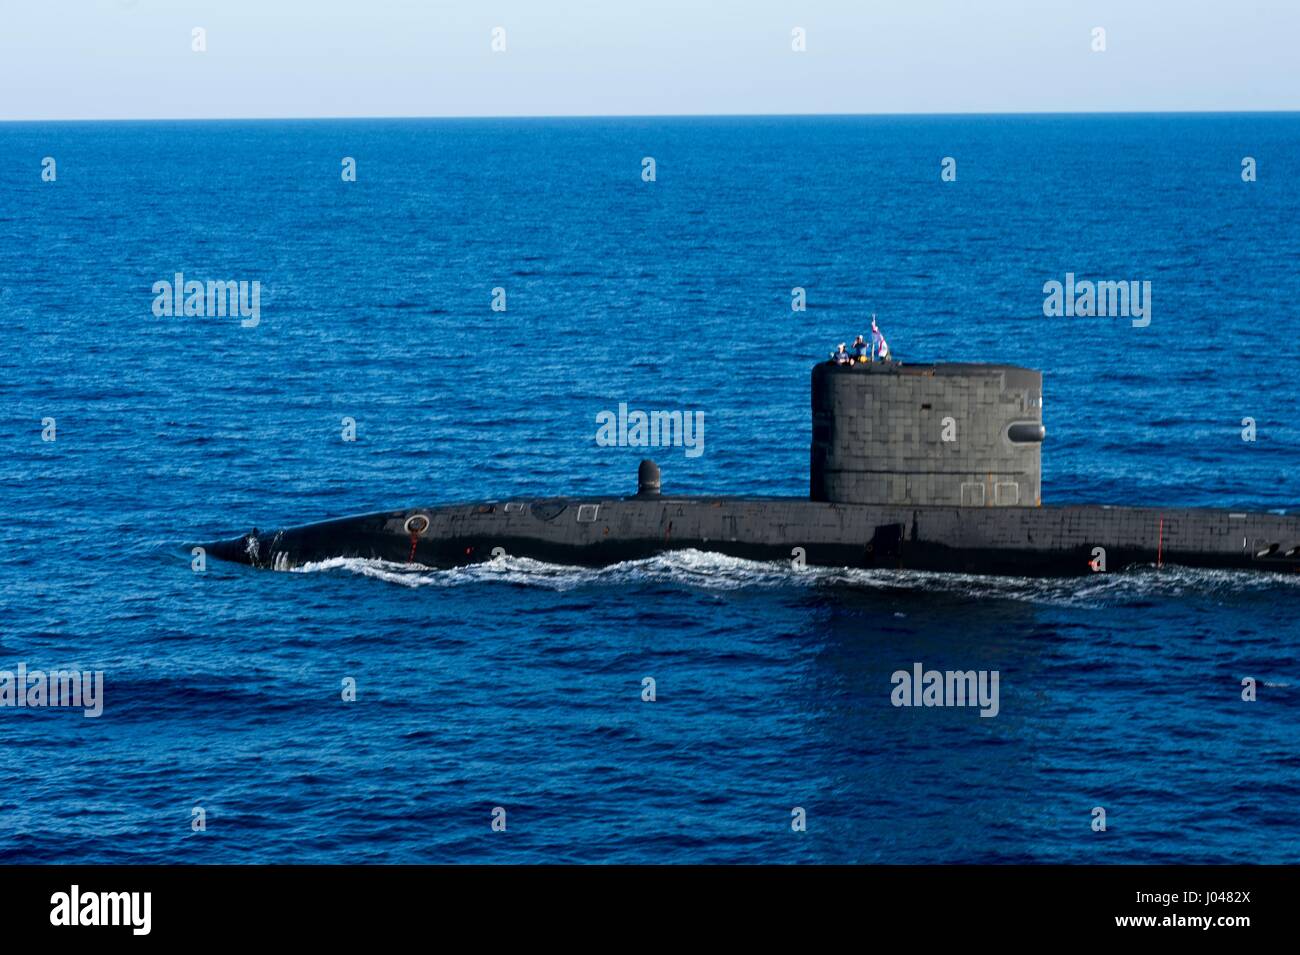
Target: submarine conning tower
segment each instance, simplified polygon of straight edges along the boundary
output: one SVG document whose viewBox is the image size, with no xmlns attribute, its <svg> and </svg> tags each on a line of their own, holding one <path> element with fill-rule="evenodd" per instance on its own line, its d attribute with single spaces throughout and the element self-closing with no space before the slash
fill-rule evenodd
<svg viewBox="0 0 1300 955">
<path fill-rule="evenodd" d="M 824 362 L 813 367 L 812 380 L 811 498 L 816 501 L 857 504 L 939 505 L 977 507 L 1000 506 L 1033 506 L 1041 504 L 1042 372 L 1010 365 L 947 363 L 917 366 L 891 362 L 840 365 Z"/>
</svg>

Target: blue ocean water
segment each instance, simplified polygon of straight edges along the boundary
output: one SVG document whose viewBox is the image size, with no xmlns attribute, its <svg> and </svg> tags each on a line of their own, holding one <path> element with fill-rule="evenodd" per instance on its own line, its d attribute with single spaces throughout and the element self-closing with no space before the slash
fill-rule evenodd
<svg viewBox="0 0 1300 955">
<path fill-rule="evenodd" d="M 1045 370 L 1044 500 L 1290 509 L 1298 502 L 1300 115 L 1264 115 L 0 124 L 0 391 L 6 419 L 0 458 L 0 668 L 104 670 L 104 714 L 0 707 L 0 860 L 7 862 L 1286 862 L 1300 854 L 1300 579 L 1151 567 L 1068 582 L 858 571 L 805 572 L 693 553 L 595 571 L 509 560 L 443 573 L 346 560 L 287 574 L 218 564 L 192 573 L 187 542 L 407 504 L 632 491 L 641 449 L 597 446 L 595 414 L 618 406 L 705 411 L 705 453 L 657 452 L 669 491 L 806 494 L 809 365 L 868 326 L 872 311 L 902 360 L 1004 361 Z M 1000 712 L 892 707 L 890 674 L 913 666 L 1000 671 Z M 1152 282 L 1152 322 L 1043 316 L 1044 282 L 1077 277 Z M 180 271 L 188 278 L 261 282 L 260 323 L 247 329 L 234 317 L 155 317 L 152 286 Z M 957 181 L 940 181 L 942 158 L 957 160 Z M 807 832 L 791 831 L 792 808 L 807 810 Z M 807 311 L 791 311 L 793 287 L 807 289 Z M 357 181 L 341 180 L 342 157 L 356 158 Z M 1259 681 L 1257 702 L 1241 701 L 1246 676 Z M 507 810 L 507 831 L 491 831 L 493 807 Z M 1242 181 L 1244 156 L 1257 160 L 1258 181 Z M 43 157 L 56 159 L 57 181 L 41 181 Z M 1091 831 L 1095 806 L 1107 810 L 1107 831 Z M 641 180 L 643 156 L 656 159 L 656 181 Z"/>
</svg>

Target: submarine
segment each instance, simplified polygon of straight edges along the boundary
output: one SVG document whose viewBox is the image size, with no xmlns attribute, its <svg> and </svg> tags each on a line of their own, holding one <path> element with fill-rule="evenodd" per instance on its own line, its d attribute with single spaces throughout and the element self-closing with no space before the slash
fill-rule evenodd
<svg viewBox="0 0 1300 955">
<path fill-rule="evenodd" d="M 602 566 L 689 549 L 760 561 L 785 561 L 797 566 L 898 569 L 1017 576 L 1079 576 L 1131 567 L 1171 565 L 1295 573 L 1300 570 L 1300 515 L 1207 509 L 1041 504 L 1041 448 L 1044 441 L 1042 372 L 1012 365 L 961 363 L 911 364 L 885 361 L 853 364 L 818 363 L 811 373 L 810 491 L 807 498 L 665 494 L 658 466 L 641 461 L 635 494 L 594 497 L 532 497 L 399 509 L 244 535 L 201 545 L 217 558 L 262 568 L 286 570 L 334 558 L 365 558 L 448 569 L 509 555 L 565 565 Z"/>
</svg>

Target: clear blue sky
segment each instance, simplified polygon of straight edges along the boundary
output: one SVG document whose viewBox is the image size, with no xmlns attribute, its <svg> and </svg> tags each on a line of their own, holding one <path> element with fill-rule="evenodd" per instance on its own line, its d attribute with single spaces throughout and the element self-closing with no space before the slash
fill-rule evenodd
<svg viewBox="0 0 1300 955">
<path fill-rule="evenodd" d="M 966 112 L 1298 109 L 1300 101 L 1300 0 L 644 0 L 158 0 L 4 0 L 0 10 L 0 119 Z M 191 52 L 191 28 L 207 29 L 207 53 Z M 807 52 L 791 52 L 791 29 L 807 30 Z M 505 27 L 507 52 L 491 52 L 491 30 Z M 1092 52 L 1092 28 L 1105 27 L 1107 52 Z"/>
</svg>

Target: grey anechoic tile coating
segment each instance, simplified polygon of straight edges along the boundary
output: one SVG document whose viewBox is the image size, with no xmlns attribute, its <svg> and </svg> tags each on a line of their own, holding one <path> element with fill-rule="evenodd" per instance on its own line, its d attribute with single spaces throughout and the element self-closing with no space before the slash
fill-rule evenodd
<svg viewBox="0 0 1300 955">
<path fill-rule="evenodd" d="M 813 442 L 811 456 L 811 499 L 841 503 L 924 505 L 1036 505 L 1041 503 L 1040 442 L 1013 442 L 1008 436 L 1009 427 L 1018 423 L 1042 424 L 1042 373 L 1014 366 L 951 364 L 920 366 L 881 364 L 838 366 L 827 363 L 815 366 L 812 377 Z"/>
</svg>

